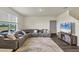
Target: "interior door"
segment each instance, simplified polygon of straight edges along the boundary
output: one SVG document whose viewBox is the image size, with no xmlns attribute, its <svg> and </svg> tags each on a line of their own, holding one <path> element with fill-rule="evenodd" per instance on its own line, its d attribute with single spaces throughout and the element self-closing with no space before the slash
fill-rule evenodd
<svg viewBox="0 0 79 59">
<path fill-rule="evenodd" d="M 50 33 L 55 34 L 56 34 L 57 30 L 57 22 L 55 21 L 50 21 Z"/>
</svg>

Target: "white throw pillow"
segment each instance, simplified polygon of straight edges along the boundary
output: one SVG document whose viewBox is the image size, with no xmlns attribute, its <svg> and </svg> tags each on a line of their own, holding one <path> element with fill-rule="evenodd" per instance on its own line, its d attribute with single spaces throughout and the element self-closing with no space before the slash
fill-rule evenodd
<svg viewBox="0 0 79 59">
<path fill-rule="evenodd" d="M 34 33 L 37 33 L 37 30 L 34 30 Z"/>
<path fill-rule="evenodd" d="M 12 40 L 16 40 L 16 37 L 13 35 L 7 35 L 8 38 Z"/>
</svg>

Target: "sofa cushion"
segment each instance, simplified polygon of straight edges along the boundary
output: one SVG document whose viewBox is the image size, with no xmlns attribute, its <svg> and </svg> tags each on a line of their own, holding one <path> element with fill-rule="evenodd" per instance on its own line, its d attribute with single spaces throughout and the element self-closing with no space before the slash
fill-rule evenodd
<svg viewBox="0 0 79 59">
<path fill-rule="evenodd" d="M 22 30 L 23 35 L 25 35 L 27 34 L 23 31 Z"/>
<path fill-rule="evenodd" d="M 33 33 L 38 33 L 38 30 L 35 29 Z"/>
<path fill-rule="evenodd" d="M 23 31 L 18 31 L 14 34 L 16 38 L 22 37 L 23 36 L 27 34 Z"/>
<path fill-rule="evenodd" d="M 21 35 L 20 31 L 18 31 L 14 34 L 16 38 L 19 38 L 22 34 Z"/>
<path fill-rule="evenodd" d="M 48 30 L 46 29 L 42 29 L 42 33 L 47 33 Z"/>
<path fill-rule="evenodd" d="M 16 37 L 13 35 L 7 35 L 7 39 L 8 38 L 12 40 L 16 40 Z"/>
</svg>

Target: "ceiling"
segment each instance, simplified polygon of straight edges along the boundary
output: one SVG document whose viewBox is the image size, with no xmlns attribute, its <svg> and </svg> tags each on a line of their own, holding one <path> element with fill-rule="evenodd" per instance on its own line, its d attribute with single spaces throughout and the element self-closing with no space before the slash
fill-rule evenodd
<svg viewBox="0 0 79 59">
<path fill-rule="evenodd" d="M 71 13 L 74 17 L 75 16 L 79 18 L 79 8 L 77 7 L 12 7 L 12 9 L 24 16 L 57 16 L 62 13 L 66 11 L 67 10 L 71 11 L 70 12 L 70 15 Z"/>
</svg>

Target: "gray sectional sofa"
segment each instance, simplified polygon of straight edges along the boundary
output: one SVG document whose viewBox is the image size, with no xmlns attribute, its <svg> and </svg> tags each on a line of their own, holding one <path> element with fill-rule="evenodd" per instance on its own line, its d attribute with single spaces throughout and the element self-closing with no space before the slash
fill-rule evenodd
<svg viewBox="0 0 79 59">
<path fill-rule="evenodd" d="M 25 29 L 27 30 L 23 30 L 27 33 L 31 33 L 31 36 L 34 37 L 50 37 L 50 33 L 46 32 L 49 30 L 45 29 L 40 29 L 42 30 L 38 29 Z"/>
<path fill-rule="evenodd" d="M 47 33 L 47 29 L 41 29 L 43 30 L 35 29 L 27 29 L 22 31 L 18 31 L 13 35 L 15 36 L 11 36 L 2 34 L 2 36 L 0 33 L 0 48 L 13 49 L 13 51 L 14 51 L 21 47 L 27 38 L 34 37 L 50 37 L 50 35 L 51 34 Z M 44 30 L 45 30 L 45 31 L 44 32 Z"/>
</svg>

